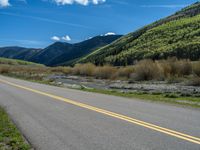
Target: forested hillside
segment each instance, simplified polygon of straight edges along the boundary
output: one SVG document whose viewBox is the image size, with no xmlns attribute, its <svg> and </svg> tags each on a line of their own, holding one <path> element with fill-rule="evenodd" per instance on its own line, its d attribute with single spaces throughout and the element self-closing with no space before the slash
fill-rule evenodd
<svg viewBox="0 0 200 150">
<path fill-rule="evenodd" d="M 200 1 L 194 4 L 185 8 L 171 16 L 167 17 L 149 25 L 142 28 L 121 38 L 114 42 L 109 45 L 99 49 L 85 57 L 78 62 L 91 62 L 100 65 L 108 63 L 115 65 L 126 65 L 133 64 L 137 60 L 148 58 L 155 59 L 160 59 L 175 56 L 178 58 L 188 58 L 192 60 L 198 60 L 200 57 Z"/>
</svg>

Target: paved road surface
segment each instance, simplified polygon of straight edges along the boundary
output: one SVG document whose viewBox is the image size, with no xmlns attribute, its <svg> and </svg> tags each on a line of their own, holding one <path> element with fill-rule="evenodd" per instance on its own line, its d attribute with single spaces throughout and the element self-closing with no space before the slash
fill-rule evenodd
<svg viewBox="0 0 200 150">
<path fill-rule="evenodd" d="M 27 139 L 33 146 L 36 150 L 200 150 L 200 111 L 196 109 L 183 108 L 164 104 L 160 104 L 137 100 L 99 94 L 85 92 L 39 84 L 0 76 L 0 105 L 4 107 Z"/>
</svg>

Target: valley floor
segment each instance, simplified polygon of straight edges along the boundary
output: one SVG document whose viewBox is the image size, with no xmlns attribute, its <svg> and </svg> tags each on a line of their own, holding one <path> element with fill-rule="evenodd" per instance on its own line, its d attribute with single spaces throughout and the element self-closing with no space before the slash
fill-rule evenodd
<svg viewBox="0 0 200 150">
<path fill-rule="evenodd" d="M 163 81 L 154 81 L 136 82 L 132 83 L 128 81 L 118 80 L 109 80 L 97 79 L 89 77 L 73 76 L 68 76 L 50 75 L 48 80 L 54 80 L 54 84 L 69 88 L 76 89 L 85 90 L 85 91 L 101 93 L 118 96 L 145 99 L 156 101 L 168 102 L 173 103 L 192 106 L 199 107 L 200 107 L 200 86 L 194 86 L 186 85 L 188 84 L 183 82 L 179 83 L 170 83 Z"/>
</svg>

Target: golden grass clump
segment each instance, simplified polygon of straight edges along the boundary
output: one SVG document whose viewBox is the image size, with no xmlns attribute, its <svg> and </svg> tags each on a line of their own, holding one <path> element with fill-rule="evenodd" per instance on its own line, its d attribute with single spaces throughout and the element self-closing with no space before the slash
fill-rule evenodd
<svg viewBox="0 0 200 150">
<path fill-rule="evenodd" d="M 76 64 L 72 70 L 72 74 L 76 75 L 91 76 L 93 75 L 96 67 L 95 65 L 91 63 L 86 63 L 88 64 Z"/>
<path fill-rule="evenodd" d="M 196 61 L 198 62 L 194 62 L 192 66 L 193 73 L 197 76 L 199 76 L 200 78 L 200 61 Z"/>
<path fill-rule="evenodd" d="M 141 81 L 148 80 L 163 80 L 164 75 L 163 70 L 163 69 L 159 63 L 149 59 L 145 59 L 147 60 L 142 60 L 138 62 L 135 66 L 135 72 L 132 76 L 132 79 L 135 80 Z"/>
<path fill-rule="evenodd" d="M 116 74 L 115 73 L 116 78 L 122 78 L 129 79 L 131 75 L 132 74 L 133 74 L 135 69 L 134 68 L 133 66 L 125 66 L 127 67 L 122 67 L 118 68 Z"/>
<path fill-rule="evenodd" d="M 112 66 L 106 65 L 107 66 L 102 66 L 96 67 L 95 72 L 94 70 L 94 75 L 96 78 L 105 79 L 114 79 L 115 78 L 114 75 L 117 71 L 117 69 L 116 68 Z"/>
<path fill-rule="evenodd" d="M 175 58 L 169 58 L 165 63 L 169 65 L 171 69 L 170 73 L 172 76 L 176 76 L 181 77 L 186 75 L 190 75 L 192 72 L 192 65 L 190 61 L 191 60 L 185 60 L 187 59 L 181 60 L 179 60 Z"/>
<path fill-rule="evenodd" d="M 5 74 L 9 73 L 10 69 L 9 66 L 5 65 L 1 65 L 0 68 L 0 72 L 1 74 Z"/>
</svg>

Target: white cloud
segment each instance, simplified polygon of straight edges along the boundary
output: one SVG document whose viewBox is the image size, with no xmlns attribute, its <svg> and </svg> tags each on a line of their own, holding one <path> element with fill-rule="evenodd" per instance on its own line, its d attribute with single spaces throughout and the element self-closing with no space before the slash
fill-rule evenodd
<svg viewBox="0 0 200 150">
<path fill-rule="evenodd" d="M 60 38 L 56 36 L 53 36 L 52 38 L 51 36 L 51 40 L 56 41 L 60 41 Z"/>
<path fill-rule="evenodd" d="M 51 40 L 56 41 L 62 41 L 60 40 L 67 41 L 71 41 L 71 39 L 69 35 L 68 35 L 61 37 L 55 36 L 51 37 Z"/>
<path fill-rule="evenodd" d="M 62 40 L 67 41 L 71 41 L 71 39 L 69 35 L 65 35 L 67 36 L 62 37 Z"/>
<path fill-rule="evenodd" d="M 113 32 L 109 32 L 107 33 L 103 36 L 115 35 L 117 34 Z"/>
<path fill-rule="evenodd" d="M 0 7 L 6 7 L 10 6 L 9 0 L 0 0 Z"/>
<path fill-rule="evenodd" d="M 59 5 L 67 5 L 76 3 L 82 5 L 86 6 L 86 5 L 90 4 L 90 3 L 95 5 L 106 2 L 106 0 L 53 0 Z"/>
</svg>

